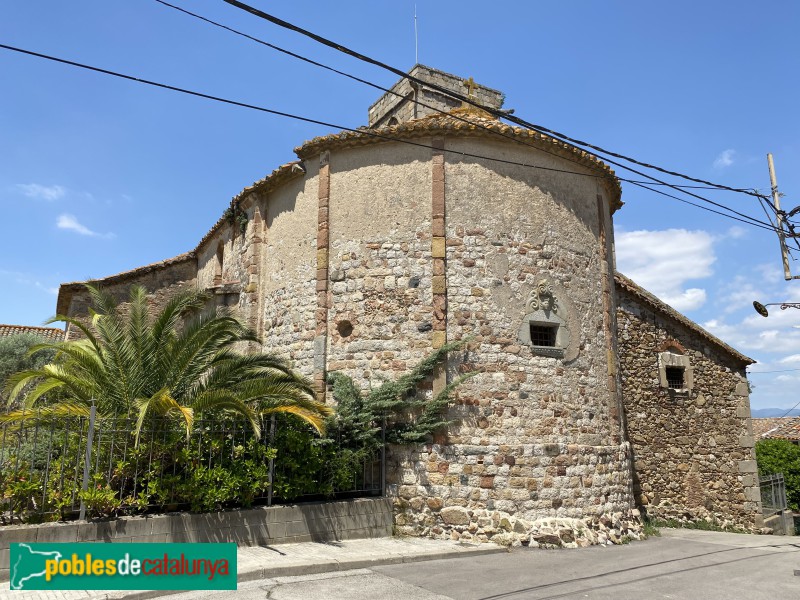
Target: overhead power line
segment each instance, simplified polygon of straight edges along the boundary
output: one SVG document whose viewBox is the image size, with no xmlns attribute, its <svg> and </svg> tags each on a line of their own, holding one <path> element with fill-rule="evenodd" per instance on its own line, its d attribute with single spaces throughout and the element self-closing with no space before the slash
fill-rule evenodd
<svg viewBox="0 0 800 600">
<path fill-rule="evenodd" d="M 322 126 L 347 131 L 372 137 L 433 150 L 432 146 L 379 133 L 369 129 L 349 127 L 316 119 L 217 96 L 129 75 L 98 67 L 4 44 L 0 44 L 0 48 L 115 77 L 223 103 Z M 494 157 L 453 150 L 443 150 L 452 154 L 529 168 L 593 178 L 605 178 L 611 175 L 592 174 L 536 165 Z"/>
<path fill-rule="evenodd" d="M 0 44 L 0 48 L 19 53 L 139 83 L 189 95 L 287 118 L 391 141 L 433 150 L 433 146 L 379 133 L 369 129 L 349 127 L 303 116 L 208 94 L 117 72 L 4 44 Z M 535 169 L 587 177 L 602 178 L 607 176 L 572 171 L 535 165 L 495 157 L 444 149 L 444 152 L 456 155 Z M 692 203 L 641 184 L 634 184 L 654 192 L 710 211 L 735 220 L 745 222 L 751 225 L 775 232 L 775 229 L 752 217 L 742 214 L 748 221 Z M 728 210 L 735 212 L 728 208 L 720 205 Z M 633 182 L 620 178 L 623 181 Z"/>
<path fill-rule="evenodd" d="M 669 185 L 677 188 L 684 189 L 698 189 L 716 191 L 729 191 L 716 186 L 695 185 L 675 184 L 663 184 L 650 181 L 646 181 L 626 180 L 630 183 L 638 183 L 650 185 Z"/>
<path fill-rule="evenodd" d="M 334 68 L 230 27 L 162 0 L 155 0 L 156 2 L 260 44 L 308 63 L 402 98 L 406 97 L 392 89 L 383 87 L 375 83 Z M 648 182 L 637 182 L 652 185 L 667 186 L 707 203 L 723 209 L 742 218 L 734 218 L 738 221 L 751 221 L 765 227 L 764 223 L 750 216 L 724 205 L 690 192 L 685 192 L 684 189 L 694 188 L 720 190 L 727 189 L 715 184 L 707 186 L 687 186 L 668 183 L 604 157 L 606 161 L 617 166 L 652 180 Z M 480 123 L 475 122 L 445 111 L 420 101 L 415 98 L 413 102 L 418 105 L 428 108 L 442 114 L 446 114 L 460 121 L 474 125 L 491 133 L 511 140 L 515 142 L 565 159 L 575 163 L 579 162 L 571 158 L 562 156 L 543 148 L 537 147 L 518 138 L 495 130 Z M 268 20 L 274 19 L 282 24 L 287 22 L 263 13 Z M 287 23 L 295 31 L 304 32 L 305 30 Z M 619 177 L 620 181 L 635 183 L 634 181 Z M 321 36 L 317 36 L 308 32 L 315 39 L 324 40 Z M 261 17 L 261 12 L 253 8 L 254 14 Z M 248 6 L 237 2 L 235 6 L 242 8 Z M 690 202 L 684 202 L 690 205 L 700 207 L 697 203 Z M 484 108 L 470 99 L 470 104 Z M 423 81 L 409 76 L 409 78 L 430 85 Z M 440 88 L 449 94 L 453 91 L 444 88 Z M 710 213 L 725 214 L 711 209 Z M 668 197 L 678 199 L 674 195 L 664 194 Z M 644 189 L 655 191 L 648 187 L 641 185 Z M 505 115 L 500 110 L 496 114 Z M 404 72 L 399 72 L 402 76 L 406 76 Z"/>
<path fill-rule="evenodd" d="M 647 184 L 628 180 L 628 183 L 647 190 L 673 199 L 678 201 L 701 209 L 713 213 L 750 225 L 764 229 L 774 233 L 777 231 L 774 226 L 768 226 L 752 217 L 745 215 L 746 219 L 731 215 L 687 200 L 651 187 Z"/>
<path fill-rule="evenodd" d="M 307 63 L 340 75 L 402 99 L 406 99 L 404 95 L 393 90 L 314 60 L 243 32 L 193 12 L 177 6 L 163 0 L 154 0 L 158 3 L 240 36 Z M 434 111 L 470 125 L 475 126 L 490 133 L 513 141 L 518 144 L 539 150 L 552 155 L 567 158 L 548 150 L 535 146 L 516 137 L 494 129 L 476 121 L 467 119 L 456 114 L 449 113 L 434 106 L 415 99 L 411 101 L 416 105 L 430 109 Z M 572 162 L 580 165 L 577 161 L 566 158 Z"/>
<path fill-rule="evenodd" d="M 193 12 L 177 6 L 163 0 L 154 0 L 161 4 L 220 28 L 307 63 L 343 76 L 402 99 L 407 99 L 404 95 L 394 90 L 356 76 L 268 42 Z M 415 97 L 412 101 L 415 105 L 427 108 L 456 120 L 479 128 L 497 136 L 507 139 L 524 146 L 556 156 L 577 164 L 581 164 L 577 160 L 527 142 L 514 135 L 498 131 L 479 122 L 465 118 L 457 114 L 448 112 L 419 100 Z M 594 175 L 587 175 L 594 177 L 603 177 Z M 621 181 L 626 181 L 625 179 L 617 178 Z M 576 174 L 586 174 L 574 172 Z"/>
<path fill-rule="evenodd" d="M 237 0 L 223 0 L 224 2 L 268 21 L 283 28 L 291 30 L 345 54 L 393 73 L 400 77 L 439 91 L 459 100 L 486 111 L 496 116 L 507 120 L 529 129 L 548 134 L 578 146 L 583 146 L 626 161 L 670 175 L 717 188 L 758 197 L 765 197 L 756 191 L 743 188 L 736 188 L 704 180 L 666 169 L 614 152 L 545 127 L 531 123 L 523 119 L 483 105 L 469 97 L 434 83 L 422 80 L 394 67 L 375 59 L 265 12 Z M 657 182 L 666 185 L 672 185 L 662 182 Z"/>
</svg>

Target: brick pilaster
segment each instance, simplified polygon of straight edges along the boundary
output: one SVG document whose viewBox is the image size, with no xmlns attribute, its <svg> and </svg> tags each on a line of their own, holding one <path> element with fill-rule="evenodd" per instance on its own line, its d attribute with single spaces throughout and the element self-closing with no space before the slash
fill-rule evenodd
<svg viewBox="0 0 800 600">
<path fill-rule="evenodd" d="M 447 291 L 446 268 L 446 245 L 445 222 L 446 215 L 445 182 L 444 139 L 433 139 L 432 144 L 432 234 L 431 250 L 432 260 L 432 290 L 433 296 L 432 345 L 434 349 L 441 348 L 447 341 Z M 446 367 L 442 366 L 434 374 L 433 391 L 435 395 L 446 386 Z"/>
<path fill-rule="evenodd" d="M 251 228 L 251 239 L 247 267 L 247 284 L 244 290 L 248 308 L 248 325 L 262 335 L 263 312 L 260 308 L 260 273 L 263 250 L 265 224 L 257 200 L 254 204 Z"/>
<path fill-rule="evenodd" d="M 329 207 L 330 185 L 329 154 L 326 150 L 320 156 L 318 196 L 317 248 L 316 261 L 316 290 L 317 298 L 316 321 L 316 329 L 314 343 L 314 379 L 320 401 L 325 401 L 325 388 L 327 353 L 327 340 L 329 295 L 328 291 L 329 247 Z"/>
<path fill-rule="evenodd" d="M 615 343 L 616 325 L 613 297 L 613 282 L 612 263 L 608 241 L 606 220 L 607 210 L 602 195 L 596 195 L 597 207 L 599 239 L 599 260 L 601 272 L 603 320 L 603 328 L 605 333 L 607 360 L 607 382 L 609 393 L 609 414 L 613 425 L 612 434 L 614 443 L 618 444 L 622 442 L 622 417 L 621 394 L 617 384 L 618 368 L 617 348 Z"/>
</svg>

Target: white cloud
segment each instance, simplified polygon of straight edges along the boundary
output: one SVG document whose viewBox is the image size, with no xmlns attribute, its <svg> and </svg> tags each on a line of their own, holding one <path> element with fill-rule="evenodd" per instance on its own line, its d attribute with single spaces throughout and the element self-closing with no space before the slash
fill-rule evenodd
<svg viewBox="0 0 800 600">
<path fill-rule="evenodd" d="M 753 312 L 738 323 L 730 324 L 718 319 L 714 319 L 703 324 L 710 332 L 719 337 L 735 348 L 745 352 L 757 352 L 783 354 L 800 354 L 800 330 L 794 329 L 792 325 L 800 323 L 800 311 L 796 310 L 776 311 L 770 310 L 770 317 L 764 318 Z M 774 358 L 780 363 L 794 361 Z"/>
<path fill-rule="evenodd" d="M 74 231 L 82 235 L 91 236 L 97 236 L 99 234 L 89 229 L 80 223 L 78 221 L 73 215 L 67 214 L 63 214 L 58 217 L 57 224 L 57 228 Z"/>
<path fill-rule="evenodd" d="M 51 295 L 58 295 L 59 287 L 50 287 L 35 279 L 35 276 L 25 273 L 0 269 L 0 278 L 12 279 L 15 283 L 27 286 L 32 286 Z"/>
<path fill-rule="evenodd" d="M 729 282 L 722 285 L 719 291 L 725 294 L 716 308 L 726 315 L 743 309 L 748 311 L 752 310 L 752 302 L 759 297 L 763 290 L 763 286 L 757 286 L 747 277 L 741 275 L 737 275 Z"/>
<path fill-rule="evenodd" d="M 790 355 L 783 358 L 779 361 L 782 364 L 787 364 L 800 363 L 800 354 L 792 354 L 794 355 Z"/>
<path fill-rule="evenodd" d="M 755 266 L 754 270 L 760 274 L 763 281 L 772 283 L 784 281 L 784 275 L 783 270 L 779 265 L 779 259 L 773 262 L 760 264 Z"/>
<path fill-rule="evenodd" d="M 681 311 L 685 311 L 694 310 L 704 305 L 707 299 L 706 290 L 699 288 L 689 288 L 678 294 L 665 294 L 660 298 L 668 304 Z"/>
<path fill-rule="evenodd" d="M 34 284 L 36 288 L 41 290 L 49 294 L 54 295 L 58 295 L 59 288 L 55 287 L 50 287 L 46 286 L 37 280 Z"/>
<path fill-rule="evenodd" d="M 68 214 L 61 214 L 57 220 L 57 227 L 64 230 L 73 231 L 81 235 L 87 236 L 111 238 L 115 235 L 111 233 L 101 234 L 92 230 L 80 223 L 74 215 Z"/>
<path fill-rule="evenodd" d="M 748 232 L 742 227 L 735 225 L 729 228 L 726 234 L 726 237 L 737 240 L 742 238 L 746 236 Z"/>
<path fill-rule="evenodd" d="M 49 201 L 54 201 L 63 197 L 67 191 L 60 185 L 45 186 L 34 183 L 29 184 L 17 184 L 16 186 L 26 197 Z"/>
<path fill-rule="evenodd" d="M 678 310 L 683 311 L 697 309 L 706 302 L 706 290 L 698 287 L 685 288 L 685 283 L 690 280 L 706 278 L 712 275 L 711 267 L 716 259 L 713 250 L 714 237 L 706 231 L 689 231 L 681 228 L 657 231 L 644 230 L 629 232 L 622 232 L 617 235 L 615 245 L 618 270 Z"/>
<path fill-rule="evenodd" d="M 734 164 L 734 157 L 737 152 L 733 149 L 726 149 L 718 155 L 713 164 L 714 168 L 719 169 L 727 168 Z"/>
</svg>

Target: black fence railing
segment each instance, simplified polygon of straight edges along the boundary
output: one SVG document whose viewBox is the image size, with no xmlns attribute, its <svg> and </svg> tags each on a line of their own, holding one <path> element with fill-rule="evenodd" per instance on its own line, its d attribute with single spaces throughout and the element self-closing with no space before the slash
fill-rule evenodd
<svg viewBox="0 0 800 600">
<path fill-rule="evenodd" d="M 256 437 L 246 420 L 231 418 L 196 420 L 189 435 L 174 418 L 149 419 L 135 438 L 136 421 L 128 416 L 73 418 L 44 423 L 33 419 L 30 426 L 0 425 L 0 524 L 183 510 L 202 512 L 232 507 L 318 499 L 382 495 L 385 451 L 381 444 L 372 444 L 371 449 L 347 447 L 338 439 L 316 438 L 303 426 L 286 417 L 267 417 L 262 424 L 262 437 Z"/>
</svg>

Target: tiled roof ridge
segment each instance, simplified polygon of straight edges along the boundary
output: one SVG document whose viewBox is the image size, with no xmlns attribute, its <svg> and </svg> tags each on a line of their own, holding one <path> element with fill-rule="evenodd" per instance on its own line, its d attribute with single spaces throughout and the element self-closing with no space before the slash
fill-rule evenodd
<svg viewBox="0 0 800 600">
<path fill-rule="evenodd" d="M 784 417 L 753 417 L 752 420 L 753 433 L 756 438 L 757 439 L 769 437 L 772 433 L 778 430 L 782 426 L 799 418 L 794 416 L 790 417 L 786 416 Z"/>
<path fill-rule="evenodd" d="M 752 364 L 757 362 L 741 353 L 712 334 L 699 325 L 670 306 L 637 284 L 632 280 L 617 271 L 614 276 L 616 284 L 653 308 L 685 326 L 730 355 L 741 362 L 747 364 Z"/>
<path fill-rule="evenodd" d="M 313 138 L 294 149 L 297 156 L 302 159 L 309 158 L 327 149 L 335 147 L 357 147 L 380 143 L 393 142 L 387 136 L 395 137 L 399 140 L 453 134 L 476 137 L 486 137 L 500 141 L 504 137 L 510 141 L 514 139 L 520 140 L 534 149 L 546 149 L 549 153 L 554 151 L 564 158 L 577 158 L 577 163 L 587 167 L 604 176 L 613 190 L 612 212 L 622 206 L 620 184 L 613 170 L 594 155 L 568 143 L 535 131 L 503 123 L 491 116 L 483 116 L 478 111 L 462 110 L 456 109 L 458 118 L 448 113 L 437 113 L 395 125 L 372 129 L 363 128 L 356 131 L 344 131 Z M 494 134 L 501 133 L 502 137 Z"/>
<path fill-rule="evenodd" d="M 190 260 L 195 260 L 201 248 L 226 221 L 225 211 L 196 245 L 194 249 L 176 256 L 104 277 L 84 281 L 63 283 L 60 287 L 57 303 L 57 312 L 63 315 L 65 308 L 61 306 L 62 292 L 77 290 L 94 281 L 110 284 L 120 283 L 140 275 Z M 251 193 L 256 191 L 266 192 L 285 182 L 300 175 L 291 168 L 301 162 L 294 161 L 282 165 L 260 180 L 245 188 L 232 198 L 229 206 L 238 206 Z"/>
<path fill-rule="evenodd" d="M 349 147 L 391 141 L 373 134 L 377 132 L 388 132 L 392 135 L 400 135 L 411 138 L 451 133 L 494 138 L 493 131 L 509 136 L 528 139 L 532 148 L 547 147 L 564 155 L 577 156 L 579 163 L 606 176 L 606 181 L 612 186 L 612 211 L 621 207 L 621 188 L 613 170 L 590 153 L 564 142 L 537 132 L 504 124 L 487 113 L 466 108 L 454 109 L 459 119 L 447 113 L 438 113 L 397 125 L 374 130 L 363 129 L 357 132 L 346 131 L 314 138 L 296 148 L 295 152 L 300 160 L 283 164 L 262 179 L 245 188 L 232 198 L 229 207 L 239 206 L 253 192 L 265 193 L 301 175 L 303 170 L 293 168 L 304 160 L 328 147 L 335 146 Z M 92 281 L 101 281 L 105 283 L 119 283 L 136 276 L 195 258 L 200 250 L 226 221 L 226 216 L 224 211 L 220 217 L 191 251 L 160 261 L 101 278 L 78 282 L 63 283 L 60 287 L 59 299 L 63 290 L 73 290 Z"/>
<path fill-rule="evenodd" d="M 230 201 L 229 207 L 240 206 L 243 201 L 253 192 L 267 193 L 279 185 L 301 175 L 301 171 L 292 170 L 294 166 L 300 164 L 301 160 L 295 160 L 281 165 L 263 178 L 244 188 L 235 196 Z M 226 221 L 225 210 L 220 217 L 196 245 L 194 252 L 199 252 L 201 248 Z"/>
<path fill-rule="evenodd" d="M 25 334 L 28 333 L 51 339 L 56 338 L 63 338 L 65 334 L 65 330 L 54 327 L 34 326 L 22 325 L 0 324 L 0 337 L 7 337 L 11 335 Z"/>
<path fill-rule="evenodd" d="M 796 417 L 786 417 L 784 422 L 777 424 L 777 426 L 761 434 L 761 438 L 800 440 L 800 416 Z"/>
<path fill-rule="evenodd" d="M 84 281 L 70 282 L 61 284 L 61 289 L 68 288 L 79 288 L 96 281 L 108 284 L 113 284 L 121 282 L 128 278 L 157 270 L 164 267 L 188 261 L 196 257 L 195 251 L 191 251 L 167 259 L 104 277 L 88 279 Z"/>
</svg>

